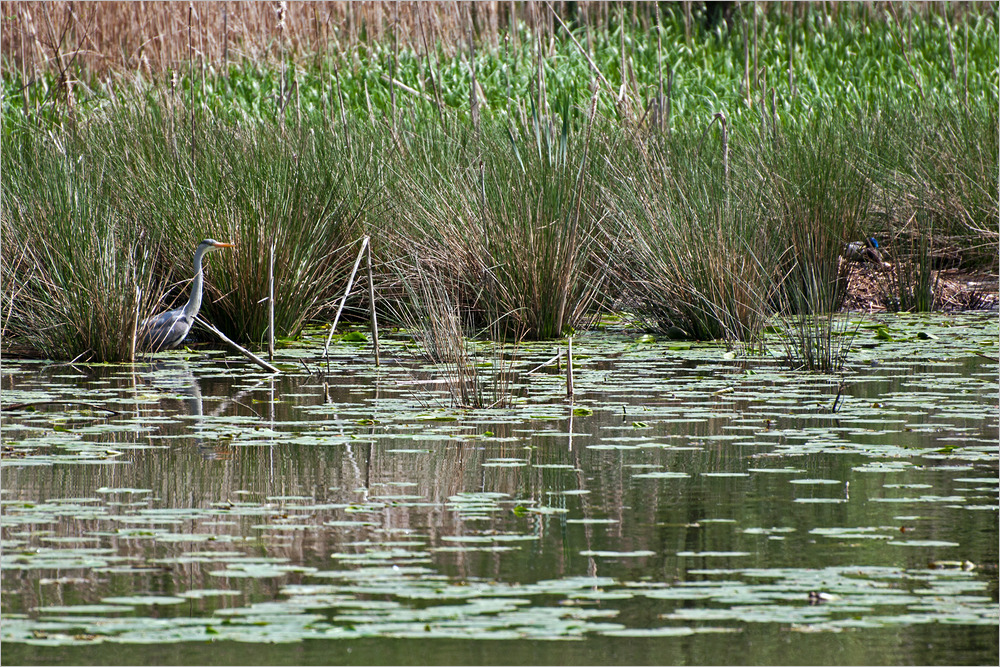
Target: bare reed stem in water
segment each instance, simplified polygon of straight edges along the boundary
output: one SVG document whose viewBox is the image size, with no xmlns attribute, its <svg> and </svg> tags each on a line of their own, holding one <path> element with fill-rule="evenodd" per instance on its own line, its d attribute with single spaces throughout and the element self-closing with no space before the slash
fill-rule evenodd
<svg viewBox="0 0 1000 667">
<path fill-rule="evenodd" d="M 573 368 L 572 345 L 572 335 L 568 339 L 566 375 L 567 397 L 572 398 L 574 394 L 573 379 Z"/>
<path fill-rule="evenodd" d="M 378 326 L 375 303 L 375 298 L 374 281 L 371 257 L 371 243 L 366 235 L 364 246 L 366 249 L 368 280 L 369 284 L 369 297 L 371 313 L 371 328 L 375 361 L 376 366 L 380 366 L 380 360 L 378 330 Z"/>
<path fill-rule="evenodd" d="M 328 352 L 329 346 L 350 292 L 355 277 L 370 237 L 365 236 L 348 280 L 343 297 L 333 322 L 331 326 L 329 334 L 325 343 L 323 356 L 328 356 Z"/>
<path fill-rule="evenodd" d="M 268 305 L 268 360 L 273 362 L 274 354 L 275 331 L 274 318 L 274 274 L 275 246 L 273 242 L 270 247 L 270 255 L 268 281 L 269 286 Z"/>
</svg>

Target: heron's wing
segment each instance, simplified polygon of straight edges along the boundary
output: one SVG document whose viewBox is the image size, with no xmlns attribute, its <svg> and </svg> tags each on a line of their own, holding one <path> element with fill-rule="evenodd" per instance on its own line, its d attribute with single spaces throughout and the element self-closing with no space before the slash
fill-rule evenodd
<svg viewBox="0 0 1000 667">
<path fill-rule="evenodd" d="M 140 333 L 140 344 L 143 349 L 157 351 L 172 347 L 183 341 L 191 327 L 191 323 L 185 316 L 183 308 L 168 311 L 149 318 L 142 323 Z"/>
</svg>

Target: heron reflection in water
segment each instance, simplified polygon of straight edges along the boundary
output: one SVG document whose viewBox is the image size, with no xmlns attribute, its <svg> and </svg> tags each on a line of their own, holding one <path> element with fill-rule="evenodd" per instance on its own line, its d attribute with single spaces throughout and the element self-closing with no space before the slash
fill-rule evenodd
<svg viewBox="0 0 1000 667">
<path fill-rule="evenodd" d="M 167 360 L 161 359 L 150 364 L 139 377 L 144 393 L 154 392 L 159 395 L 155 402 L 156 428 L 153 432 L 156 437 L 190 437 L 204 460 L 229 459 L 229 451 L 214 438 L 206 439 L 203 434 L 205 417 L 216 417 L 228 410 L 233 403 L 232 399 L 224 399 L 209 414 L 205 414 L 201 381 L 187 360 Z"/>
</svg>

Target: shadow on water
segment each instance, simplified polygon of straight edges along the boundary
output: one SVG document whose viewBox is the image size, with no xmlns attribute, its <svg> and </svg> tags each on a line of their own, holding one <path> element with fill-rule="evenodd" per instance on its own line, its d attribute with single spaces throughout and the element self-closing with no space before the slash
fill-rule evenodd
<svg viewBox="0 0 1000 667">
<path fill-rule="evenodd" d="M 116 665 L 362 665 L 383 664 L 406 665 L 461 665 L 466 664 L 551 665 L 586 664 L 631 665 L 708 664 L 797 664 L 806 665 L 901 664 L 903 657 L 919 665 L 976 665 L 982 656 L 997 652 L 997 640 L 963 627 L 927 626 L 901 630 L 877 630 L 835 638 L 790 632 L 782 628 L 751 628 L 722 642 L 709 635 L 679 638 L 667 641 L 641 638 L 597 638 L 582 642 L 459 640 L 426 640 L 417 645 L 411 640 L 386 638 L 253 646 L 228 642 L 145 646 L 75 647 L 58 650 L 20 645 L 5 646 L 5 664 L 42 665 L 61 664 L 86 665 L 108 664 L 109 656 Z M 942 644 L 961 646 L 946 659 L 939 652 Z"/>
</svg>

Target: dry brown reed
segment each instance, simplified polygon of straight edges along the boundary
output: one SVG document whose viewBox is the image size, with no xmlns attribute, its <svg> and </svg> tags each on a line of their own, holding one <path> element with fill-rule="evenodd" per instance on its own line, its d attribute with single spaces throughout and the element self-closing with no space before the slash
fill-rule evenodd
<svg viewBox="0 0 1000 667">
<path fill-rule="evenodd" d="M 398 39 L 399 48 L 421 53 L 430 48 L 440 48 L 450 55 L 467 46 L 470 35 L 489 48 L 499 48 L 502 32 L 511 25 L 522 21 L 545 42 L 559 26 L 551 19 L 553 11 L 564 17 L 582 17 L 591 22 L 606 21 L 612 6 L 608 3 L 584 2 L 313 2 L 37 2 L 1 2 L 3 17 L 9 17 L 0 49 L 3 58 L 27 74 L 51 73 L 65 76 L 74 71 L 100 77 L 110 72 L 139 73 L 149 76 L 181 68 L 193 60 L 201 67 L 225 68 L 228 63 L 241 61 L 266 62 L 289 56 L 296 60 L 335 50 L 343 52 L 362 42 L 377 43 Z"/>
<path fill-rule="evenodd" d="M 627 15 L 644 29 L 653 27 L 661 10 L 655 2 L 546 1 L 428 2 L 262 2 L 126 2 L 20 1 L 0 2 L 5 24 L 0 49 L 6 67 L 16 67 L 26 79 L 46 72 L 70 81 L 76 72 L 98 77 L 111 73 L 141 73 L 148 76 L 174 70 L 194 60 L 201 67 L 222 68 L 234 61 L 270 62 L 286 56 L 298 60 L 335 50 L 346 52 L 362 42 L 387 44 L 398 40 L 398 47 L 420 53 L 439 48 L 450 56 L 467 46 L 469 32 L 484 47 L 498 50 L 508 27 L 523 23 L 545 50 L 552 50 L 552 36 L 566 24 L 602 26 L 623 22 Z M 901 16 L 977 12 L 993 3 L 969 2 L 956 9 L 939 2 L 908 2 L 901 8 Z M 876 3 L 821 3 L 824 12 L 833 20 L 841 13 L 877 14 Z M 756 70 L 755 25 L 744 27 L 746 43 L 744 85 L 749 96 L 752 79 L 750 65 Z M 694 2 L 681 2 L 689 45 Z M 766 13 L 769 2 L 755 2 L 756 13 Z M 509 47 L 520 48 L 518 33 L 512 32 Z M 790 51 L 789 78 L 793 77 L 793 56 Z M 791 11 L 805 12 L 794 2 Z M 950 54 L 954 60 L 954 47 L 949 40 Z"/>
</svg>

